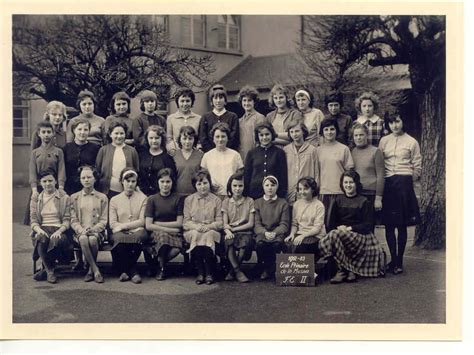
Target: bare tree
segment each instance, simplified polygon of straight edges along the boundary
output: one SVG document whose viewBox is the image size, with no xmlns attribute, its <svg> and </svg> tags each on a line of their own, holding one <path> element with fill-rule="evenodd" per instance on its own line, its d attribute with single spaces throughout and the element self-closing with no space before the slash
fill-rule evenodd
<svg viewBox="0 0 474 355">
<path fill-rule="evenodd" d="M 439 248 L 445 245 L 446 230 L 445 205 L 445 110 L 446 106 L 445 95 L 446 70 L 445 65 L 445 16 L 306 16 L 304 23 L 303 44 L 301 54 L 305 61 L 319 77 L 324 78 L 334 89 L 347 90 L 347 85 L 354 82 L 352 75 L 362 68 L 379 67 L 383 69 L 402 64 L 407 65 L 411 84 L 417 102 L 419 117 L 421 121 L 421 147 L 423 158 L 423 173 L 421 179 L 421 198 L 422 222 L 416 229 L 415 244 L 430 248 Z"/>
<path fill-rule="evenodd" d="M 166 101 L 171 90 L 177 86 L 184 86 L 202 88 L 209 85 L 207 77 L 216 70 L 211 56 L 193 56 L 188 52 L 174 48 L 169 43 L 165 27 L 155 22 L 153 16 L 112 16 L 90 15 L 56 16 L 37 16 L 19 15 L 13 17 L 13 58 L 14 84 L 20 91 L 36 95 L 48 101 L 55 99 L 63 101 L 70 106 L 74 106 L 75 99 L 80 90 L 87 88 L 95 92 L 99 105 L 97 112 L 105 116 L 108 102 L 115 92 L 123 90 L 133 97 L 144 89 L 155 90 Z"/>
</svg>

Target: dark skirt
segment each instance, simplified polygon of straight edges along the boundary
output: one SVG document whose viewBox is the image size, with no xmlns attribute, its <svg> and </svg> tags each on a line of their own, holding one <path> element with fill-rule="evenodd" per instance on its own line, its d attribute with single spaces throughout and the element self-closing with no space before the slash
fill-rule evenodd
<svg viewBox="0 0 474 355">
<path fill-rule="evenodd" d="M 224 239 L 225 253 L 227 254 L 229 247 L 232 246 L 236 249 L 246 249 L 253 250 L 254 246 L 253 232 L 235 232 L 237 233 L 233 233 L 235 238 L 231 239 Z"/>
<path fill-rule="evenodd" d="M 260 234 L 257 234 L 256 239 L 256 243 L 263 242 L 271 244 L 274 243 L 279 243 L 284 244 L 284 240 L 285 236 L 284 234 L 277 234 L 273 240 L 269 240 L 265 237 L 264 233 Z"/>
<path fill-rule="evenodd" d="M 61 234 L 61 237 L 56 239 L 51 239 L 50 237 L 53 233 L 59 229 L 59 227 L 49 226 L 41 226 L 41 228 L 48 234 L 48 238 L 42 235 L 37 235 L 34 231 L 31 235 L 32 241 L 34 248 L 32 257 L 35 261 L 39 259 L 38 246 L 39 243 L 47 243 L 47 253 L 52 252 L 53 250 L 57 253 L 56 258 L 67 261 L 70 255 L 70 252 L 73 248 L 73 242 L 71 237 L 66 233 Z"/>
<path fill-rule="evenodd" d="M 134 232 L 130 232 L 126 231 L 127 232 L 120 231 L 122 232 L 113 233 L 111 238 L 112 240 L 113 245 L 112 249 L 119 244 L 123 243 L 124 244 L 141 244 L 145 242 L 149 239 L 149 236 L 145 229 L 138 229 L 140 230 Z"/>
<path fill-rule="evenodd" d="M 418 202 L 414 190 L 412 176 L 406 175 L 395 175 L 385 179 L 384 195 L 382 201 L 382 221 L 384 225 L 407 226 L 412 226 L 420 223 L 420 214 Z"/>
<path fill-rule="evenodd" d="M 330 226 L 331 217 L 333 213 L 335 201 L 338 194 L 319 194 L 319 199 L 323 204 L 325 208 L 325 224 L 326 230 L 331 230 L 336 226 Z"/>
<path fill-rule="evenodd" d="M 375 190 L 373 194 L 362 191 L 361 195 L 368 199 L 370 203 L 373 208 L 374 214 L 374 227 L 375 229 L 375 225 L 381 225 L 383 224 L 382 219 L 382 213 L 380 210 L 378 211 L 375 210 L 374 202 L 376 197 L 375 192 Z"/>
<path fill-rule="evenodd" d="M 163 246 L 167 245 L 172 248 L 177 248 L 183 251 L 183 239 L 182 235 L 176 233 L 157 232 L 153 232 L 149 241 L 144 244 L 144 250 L 153 257 L 156 257 Z"/>
<path fill-rule="evenodd" d="M 301 253 L 301 250 L 314 250 L 314 252 L 318 251 L 318 246 L 319 240 L 320 239 L 315 236 L 305 237 L 300 245 L 297 246 L 293 244 L 293 242 L 286 243 L 285 248 L 286 246 L 286 252 L 291 253 Z"/>
</svg>

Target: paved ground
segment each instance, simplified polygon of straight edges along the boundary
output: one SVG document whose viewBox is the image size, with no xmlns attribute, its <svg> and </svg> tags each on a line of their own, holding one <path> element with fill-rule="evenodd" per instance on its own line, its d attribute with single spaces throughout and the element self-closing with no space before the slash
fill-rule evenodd
<svg viewBox="0 0 474 355">
<path fill-rule="evenodd" d="M 327 282 L 311 288 L 280 288 L 269 282 L 256 281 L 246 284 L 222 282 L 209 286 L 195 286 L 193 277 L 177 277 L 161 282 L 145 278 L 143 284 L 121 283 L 111 273 L 108 253 L 100 253 L 99 257 L 105 268 L 105 284 L 84 283 L 81 275 L 65 270 L 56 285 L 32 281 L 31 243 L 28 237 L 29 228 L 20 224 L 27 193 L 26 189 L 14 189 L 13 258 L 13 322 L 23 323 L 60 322 L 72 323 L 81 322 L 258 322 L 375 323 L 445 323 L 445 253 L 441 251 L 426 251 L 408 247 L 406 252 L 405 273 L 397 276 L 389 275 L 384 278 L 359 280 L 356 284 L 331 285 Z M 383 229 L 377 229 L 376 235 L 386 248 L 383 236 Z M 414 233 L 411 229 L 409 244 Z"/>
</svg>

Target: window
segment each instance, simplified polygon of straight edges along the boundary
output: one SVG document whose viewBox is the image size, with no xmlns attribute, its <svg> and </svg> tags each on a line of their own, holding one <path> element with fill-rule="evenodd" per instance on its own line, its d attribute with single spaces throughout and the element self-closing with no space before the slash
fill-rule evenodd
<svg viewBox="0 0 474 355">
<path fill-rule="evenodd" d="M 29 138 L 30 136 L 29 131 L 30 133 L 30 104 L 29 100 L 25 100 L 21 97 L 13 96 L 13 138 Z"/>
<path fill-rule="evenodd" d="M 205 47 L 205 17 L 202 15 L 193 15 L 191 16 L 181 16 L 181 21 L 180 25 L 181 33 L 180 41 L 182 46 L 192 46 Z"/>
<path fill-rule="evenodd" d="M 227 49 L 236 50 L 240 50 L 240 39 L 239 26 L 237 16 L 229 15 L 218 15 L 218 47 Z"/>
</svg>

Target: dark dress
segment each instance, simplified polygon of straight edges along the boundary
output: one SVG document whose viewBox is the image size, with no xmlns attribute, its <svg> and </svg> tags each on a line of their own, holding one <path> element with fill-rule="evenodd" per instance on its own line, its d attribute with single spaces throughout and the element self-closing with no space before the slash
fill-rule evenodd
<svg viewBox="0 0 474 355">
<path fill-rule="evenodd" d="M 152 218 L 154 222 L 171 222 L 176 220 L 178 216 L 183 216 L 184 201 L 184 197 L 180 196 L 175 193 L 173 193 L 168 196 L 163 196 L 158 193 L 148 198 L 144 216 Z M 166 245 L 181 249 L 183 246 L 183 238 L 181 233 L 171 233 L 154 231 L 151 233 L 152 241 L 146 245 L 145 250 L 154 257 L 157 256 L 162 246 Z"/>
<path fill-rule="evenodd" d="M 67 177 L 65 184 L 65 190 L 68 195 L 71 195 L 81 190 L 82 186 L 80 182 L 80 175 L 78 168 L 83 165 L 95 166 L 95 163 L 98 152 L 101 147 L 94 143 L 89 142 L 83 145 L 79 145 L 74 142 L 67 143 L 63 149 L 64 155 L 66 175 Z"/>
<path fill-rule="evenodd" d="M 141 191 L 148 196 L 158 193 L 158 180 L 157 175 L 159 171 L 164 168 L 170 168 L 176 175 L 176 166 L 172 157 L 164 151 L 157 155 L 150 154 L 149 149 L 146 148 L 139 151 L 139 173 L 138 184 Z"/>
<path fill-rule="evenodd" d="M 210 131 L 215 124 L 219 122 L 223 122 L 228 124 L 230 128 L 230 135 L 228 138 L 228 142 L 227 147 L 234 150 L 238 150 L 240 143 L 240 138 L 239 121 L 237 116 L 234 112 L 226 111 L 222 116 L 218 116 L 211 111 L 204 114 L 201 118 L 199 129 L 199 141 L 201 145 L 204 152 L 206 152 L 214 148 L 215 146 L 213 139 L 210 135 Z"/>
</svg>

